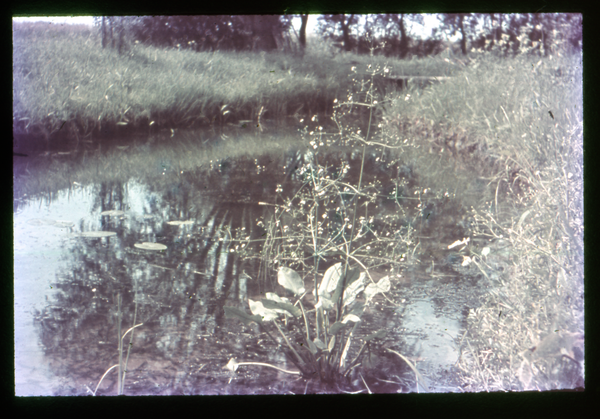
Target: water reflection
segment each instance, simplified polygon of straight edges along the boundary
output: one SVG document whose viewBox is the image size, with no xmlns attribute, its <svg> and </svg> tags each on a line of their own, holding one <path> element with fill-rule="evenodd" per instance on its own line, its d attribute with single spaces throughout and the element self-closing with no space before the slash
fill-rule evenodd
<svg viewBox="0 0 600 419">
<path fill-rule="evenodd" d="M 73 191 L 62 192 L 40 209 L 37 201 L 21 204 L 15 215 L 15 352 L 18 395 L 65 395 L 94 393 L 100 379 L 109 368 L 119 362 L 118 335 L 139 324 L 124 340 L 125 349 L 131 344 L 124 387 L 125 394 L 225 394 L 229 393 L 325 391 L 315 383 L 297 382 L 270 369 L 246 368 L 232 375 L 222 368 L 232 356 L 286 366 L 285 354 L 256 329 L 222 318 L 225 304 L 247 307 L 248 298 L 272 289 L 274 283 L 258 280 L 262 268 L 256 255 L 261 251 L 266 229 L 256 221 L 271 218 L 273 209 L 258 203 L 275 201 L 297 189 L 302 179 L 299 169 L 314 158 L 310 150 L 299 149 L 273 155 L 214 161 L 194 172 L 178 172 L 171 161 L 159 161 L 157 170 L 166 174 L 152 182 L 103 183 Z M 408 229 L 418 227 L 424 250 L 440 211 L 452 216 L 450 203 L 443 201 L 420 206 L 407 193 L 417 182 L 409 167 L 396 162 L 384 166 L 385 155 L 369 151 L 364 180 L 384 191 L 370 209 L 373 219 L 367 223 L 369 234 L 393 233 L 402 235 Z M 455 358 L 452 343 L 459 331 L 458 319 L 436 317 L 432 300 L 411 303 L 407 308 L 403 327 L 415 331 L 427 327 L 437 327 L 416 339 L 431 348 L 417 348 L 412 355 L 434 360 L 435 366 L 449 366 Z M 391 357 L 385 358 L 383 370 L 371 387 L 382 392 L 394 392 L 404 387 L 400 384 L 390 384 L 385 377 L 404 373 L 406 368 Z M 349 148 L 320 156 L 320 164 L 334 171 L 346 165 L 355 167 L 361 156 Z M 387 308 L 370 316 L 375 326 L 359 331 L 366 335 L 374 328 L 398 329 L 398 321 Z M 116 370 L 106 375 L 96 394 L 119 394 Z M 434 241 L 453 241 L 460 232 L 443 229 Z M 146 242 L 166 245 L 163 251 L 142 250 L 134 245 Z M 117 233 L 111 237 L 80 237 L 79 233 L 105 231 Z M 405 335 L 391 332 L 389 341 L 400 342 Z M 413 348 L 418 342 L 406 337 L 403 344 Z M 351 183 L 358 174 L 355 169 L 349 175 Z M 432 260 L 442 256 L 424 251 Z"/>
</svg>

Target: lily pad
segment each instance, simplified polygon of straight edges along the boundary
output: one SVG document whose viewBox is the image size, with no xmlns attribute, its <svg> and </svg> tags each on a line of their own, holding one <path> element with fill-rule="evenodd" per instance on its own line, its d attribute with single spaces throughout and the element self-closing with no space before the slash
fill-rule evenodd
<svg viewBox="0 0 600 419">
<path fill-rule="evenodd" d="M 108 211 L 104 211 L 99 215 L 105 216 L 109 216 L 114 217 L 124 215 L 124 211 L 116 210 L 106 210 Z"/>
<path fill-rule="evenodd" d="M 116 236 L 117 232 L 103 231 L 86 231 L 88 232 L 77 233 L 76 235 L 81 237 L 92 238 L 96 238 L 107 237 Z"/>
<path fill-rule="evenodd" d="M 194 221 L 190 220 L 182 221 L 174 220 L 176 221 L 168 221 L 167 224 L 175 226 L 189 225 L 194 224 Z"/>
<path fill-rule="evenodd" d="M 145 250 L 164 250 L 168 247 L 162 244 L 149 242 L 144 242 L 142 243 L 136 243 L 135 242 L 134 247 Z"/>
<path fill-rule="evenodd" d="M 58 220 L 54 222 L 53 226 L 61 228 L 69 228 L 74 226 L 74 223 L 69 221 L 66 221 Z"/>
<path fill-rule="evenodd" d="M 49 225 L 53 225 L 57 222 L 55 220 L 45 219 L 31 219 L 27 221 L 27 224 L 35 226 Z"/>
</svg>

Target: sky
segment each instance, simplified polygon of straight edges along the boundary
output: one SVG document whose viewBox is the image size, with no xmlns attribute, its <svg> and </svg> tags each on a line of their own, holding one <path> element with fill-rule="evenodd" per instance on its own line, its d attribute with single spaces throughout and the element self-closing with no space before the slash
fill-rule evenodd
<svg viewBox="0 0 600 419">
<path fill-rule="evenodd" d="M 93 25 L 93 16 L 77 16 L 71 17 L 67 16 L 61 17 L 51 17 L 16 17 L 12 20 L 19 21 L 25 21 L 32 22 L 39 21 L 50 22 L 58 24 L 78 24 Z M 430 36 L 432 27 L 437 26 L 437 20 L 435 15 L 425 15 L 425 26 L 424 28 L 419 25 L 417 25 L 411 30 L 412 34 L 423 37 L 424 36 Z M 317 15 L 310 15 L 308 22 L 308 26 L 307 33 L 315 32 L 317 25 Z M 300 18 L 294 20 L 293 24 L 297 32 L 299 31 L 300 25 Z"/>
</svg>

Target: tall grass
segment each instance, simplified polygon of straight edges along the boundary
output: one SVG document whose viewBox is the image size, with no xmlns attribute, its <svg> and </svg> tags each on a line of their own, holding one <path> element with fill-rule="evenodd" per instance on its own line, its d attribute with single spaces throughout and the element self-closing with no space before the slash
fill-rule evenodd
<svg viewBox="0 0 600 419">
<path fill-rule="evenodd" d="M 539 360 L 537 365 L 524 365 L 523 351 L 535 347 L 540 340 L 552 333 L 581 333 L 583 324 L 582 99 L 581 57 L 558 54 L 545 58 L 529 54 L 500 59 L 490 54 L 472 54 L 472 64 L 451 82 L 434 86 L 424 91 L 413 90 L 399 95 L 383 113 L 384 129 L 405 145 L 404 155 L 412 160 L 420 174 L 423 186 L 446 190 L 469 209 L 472 235 L 480 245 L 471 247 L 471 255 L 483 274 L 494 281 L 497 289 L 491 291 L 484 305 L 470 314 L 468 333 L 462 346 L 463 353 L 459 365 L 468 390 L 547 389 L 581 385 L 581 370 L 568 376 L 550 373 L 560 366 L 552 359 Z M 533 368 L 533 377 L 523 378 L 523 368 Z M 489 256 L 481 255 L 482 246 L 488 246 Z M 558 348 L 568 352 L 572 348 Z"/>
<path fill-rule="evenodd" d="M 78 32 L 22 23 L 13 23 L 13 63 L 14 93 L 13 116 L 15 133 L 32 135 L 43 138 L 68 137 L 78 140 L 91 134 L 114 134 L 118 127 L 127 127 L 143 133 L 162 128 L 185 128 L 243 120 L 254 120 L 263 107 L 264 118 L 271 119 L 294 114 L 311 115 L 317 112 L 327 112 L 334 98 L 351 86 L 347 71 L 349 61 L 364 62 L 366 58 L 347 54 L 331 56 L 318 48 L 311 49 L 303 57 L 277 52 L 269 53 L 193 52 L 188 50 L 162 49 L 133 42 L 122 55 L 112 49 L 102 49 L 96 29 Z M 428 66 L 421 62 L 403 63 L 397 61 L 399 74 L 409 71 L 419 73 Z M 376 56 L 376 60 L 394 61 Z"/>
</svg>

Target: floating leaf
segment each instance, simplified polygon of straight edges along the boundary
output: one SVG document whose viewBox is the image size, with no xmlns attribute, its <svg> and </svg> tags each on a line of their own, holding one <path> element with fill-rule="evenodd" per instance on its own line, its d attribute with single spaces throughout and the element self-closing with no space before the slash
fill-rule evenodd
<svg viewBox="0 0 600 419">
<path fill-rule="evenodd" d="M 168 221 L 167 224 L 175 226 L 190 225 L 194 223 L 195 222 L 191 220 L 181 221 L 175 220 L 177 221 Z"/>
<path fill-rule="evenodd" d="M 56 227 L 65 228 L 69 228 L 74 226 L 74 223 L 69 221 L 64 221 L 56 220 L 53 225 Z"/>
<path fill-rule="evenodd" d="M 391 285 L 388 275 L 387 277 L 382 278 L 376 283 L 371 283 L 367 285 L 364 291 L 365 296 L 368 301 L 374 296 L 379 293 L 389 292 Z"/>
<path fill-rule="evenodd" d="M 265 308 L 266 309 L 275 310 L 279 313 L 284 312 L 291 314 L 295 317 L 302 315 L 302 311 L 297 307 L 291 304 L 282 302 L 274 301 L 263 297 L 262 302 Z"/>
<path fill-rule="evenodd" d="M 100 215 L 105 216 L 119 216 L 124 215 L 124 211 L 116 210 L 108 210 L 100 213 Z"/>
<path fill-rule="evenodd" d="M 263 321 L 270 321 L 278 318 L 279 314 L 277 311 L 270 309 L 264 307 L 263 303 L 259 301 L 255 301 L 248 299 L 250 309 L 253 314 L 261 317 Z"/>
<path fill-rule="evenodd" d="M 364 341 L 367 342 L 373 339 L 382 339 L 387 335 L 387 331 L 386 331 L 382 329 L 374 333 L 369 335 L 364 338 Z"/>
<path fill-rule="evenodd" d="M 55 220 L 45 219 L 31 219 L 27 221 L 27 224 L 36 226 L 49 225 L 53 225 L 55 224 Z"/>
<path fill-rule="evenodd" d="M 278 283 L 288 290 L 292 292 L 296 295 L 303 293 L 305 291 L 304 284 L 300 275 L 293 270 L 289 268 L 285 267 L 280 267 L 278 271 Z"/>
<path fill-rule="evenodd" d="M 142 243 L 138 243 L 134 244 L 135 247 L 140 249 L 147 250 L 164 250 L 168 247 L 162 244 L 149 242 L 144 242 Z"/>
<path fill-rule="evenodd" d="M 89 238 L 96 238 L 107 237 L 116 236 L 117 232 L 103 231 L 87 231 L 89 232 L 85 232 L 74 234 L 77 236 Z"/>
<path fill-rule="evenodd" d="M 237 308 L 233 307 L 225 306 L 224 309 L 226 317 L 231 318 L 236 318 L 245 323 L 243 324 L 249 325 L 253 322 L 260 324 L 262 323 L 262 317 L 259 315 L 254 315 L 252 316 Z"/>
</svg>

